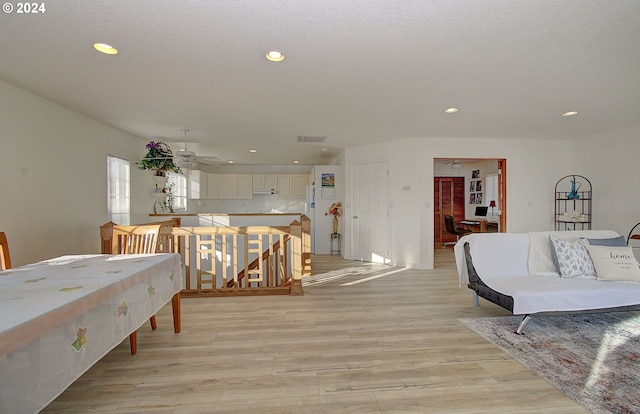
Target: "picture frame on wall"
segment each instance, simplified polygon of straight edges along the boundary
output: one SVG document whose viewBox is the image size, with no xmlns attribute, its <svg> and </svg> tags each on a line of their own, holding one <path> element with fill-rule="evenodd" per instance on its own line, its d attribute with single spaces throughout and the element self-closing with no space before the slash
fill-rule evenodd
<svg viewBox="0 0 640 414">
<path fill-rule="evenodd" d="M 335 173 L 321 173 L 321 198 L 324 199 L 331 200 L 335 199 Z"/>
<path fill-rule="evenodd" d="M 475 200 L 476 204 L 482 204 L 482 201 L 483 197 L 482 193 L 476 193 L 476 195 Z"/>
<path fill-rule="evenodd" d="M 477 191 L 475 189 L 476 182 L 475 181 L 471 181 L 470 184 L 470 190 L 468 191 L 473 192 Z"/>
<path fill-rule="evenodd" d="M 472 173 L 472 178 L 479 178 L 479 176 L 480 170 L 473 170 Z"/>
<path fill-rule="evenodd" d="M 475 186 L 476 190 L 474 191 L 482 191 L 482 182 L 483 181 L 479 180 L 477 181 L 476 182 L 476 188 Z"/>
<path fill-rule="evenodd" d="M 475 195 L 476 197 L 475 193 L 471 193 L 470 195 L 469 204 L 475 204 L 475 198 L 476 200 Z"/>
</svg>

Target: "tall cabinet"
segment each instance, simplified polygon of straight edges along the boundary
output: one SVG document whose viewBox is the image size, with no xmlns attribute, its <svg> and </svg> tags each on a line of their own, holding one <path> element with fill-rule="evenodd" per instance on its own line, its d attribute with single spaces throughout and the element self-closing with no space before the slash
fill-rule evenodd
<svg viewBox="0 0 640 414">
<path fill-rule="evenodd" d="M 465 181 L 464 177 L 434 177 L 434 243 L 440 243 L 456 241 L 456 236 L 447 232 L 444 223 L 444 215 L 452 215 L 457 223 L 465 219 Z"/>
<path fill-rule="evenodd" d="M 554 215 L 555 225 L 555 230 L 590 230 L 592 222 L 592 186 L 590 182 L 586 177 L 572 174 L 562 178 L 555 184 L 555 211 Z"/>
</svg>

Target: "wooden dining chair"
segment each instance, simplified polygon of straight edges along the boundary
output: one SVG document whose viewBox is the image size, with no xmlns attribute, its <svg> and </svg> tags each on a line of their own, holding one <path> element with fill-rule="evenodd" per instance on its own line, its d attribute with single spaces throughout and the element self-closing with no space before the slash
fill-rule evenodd
<svg viewBox="0 0 640 414">
<path fill-rule="evenodd" d="M 160 229 L 160 225 L 151 225 L 127 226 L 113 225 L 112 254 L 146 254 L 155 253 Z"/>
<path fill-rule="evenodd" d="M 10 256 L 8 243 L 5 232 L 0 232 L 0 270 L 5 270 L 12 268 Z"/>
<path fill-rule="evenodd" d="M 160 229 L 161 225 L 152 225 L 128 226 L 114 225 L 112 236 L 112 254 L 148 254 L 155 253 Z M 131 355 L 135 355 L 137 351 L 137 330 L 129 335 Z M 156 317 L 154 314 L 150 319 L 151 329 L 156 330 L 157 326 Z"/>
</svg>

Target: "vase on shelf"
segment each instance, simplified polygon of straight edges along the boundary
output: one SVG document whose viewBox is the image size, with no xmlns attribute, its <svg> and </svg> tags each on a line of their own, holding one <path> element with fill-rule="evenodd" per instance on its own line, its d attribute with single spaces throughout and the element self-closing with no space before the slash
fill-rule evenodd
<svg viewBox="0 0 640 414">
<path fill-rule="evenodd" d="M 333 226 L 333 232 L 334 234 L 338 233 L 338 220 L 337 216 L 334 216 L 332 224 Z"/>
</svg>

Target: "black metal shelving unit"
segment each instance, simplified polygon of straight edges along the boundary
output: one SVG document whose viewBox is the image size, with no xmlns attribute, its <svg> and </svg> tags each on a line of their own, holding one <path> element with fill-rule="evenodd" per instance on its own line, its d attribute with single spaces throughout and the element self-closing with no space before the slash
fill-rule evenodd
<svg viewBox="0 0 640 414">
<path fill-rule="evenodd" d="M 572 174 L 562 178 L 555 184 L 555 209 L 554 214 L 555 226 L 555 230 L 590 230 L 592 223 L 592 186 L 590 181 L 584 176 Z"/>
</svg>

